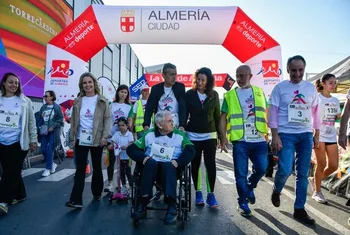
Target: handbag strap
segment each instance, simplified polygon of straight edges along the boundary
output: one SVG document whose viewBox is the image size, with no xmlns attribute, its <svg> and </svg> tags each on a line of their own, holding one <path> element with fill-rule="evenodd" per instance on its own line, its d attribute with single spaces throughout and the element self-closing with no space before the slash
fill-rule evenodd
<svg viewBox="0 0 350 235">
<path fill-rule="evenodd" d="M 49 128 L 49 124 L 51 119 L 51 115 L 54 109 L 54 105 L 53 108 L 51 110 L 49 115 L 48 126 Z"/>
</svg>

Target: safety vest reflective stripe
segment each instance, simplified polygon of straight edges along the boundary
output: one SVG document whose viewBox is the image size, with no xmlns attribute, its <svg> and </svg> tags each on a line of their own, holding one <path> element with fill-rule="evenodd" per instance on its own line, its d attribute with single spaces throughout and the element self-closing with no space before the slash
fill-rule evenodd
<svg viewBox="0 0 350 235">
<path fill-rule="evenodd" d="M 144 112 L 142 103 L 141 99 L 137 101 L 137 105 L 138 105 L 136 114 L 135 125 L 135 130 L 136 132 L 140 132 L 143 131 L 143 124 L 142 126 L 144 119 Z"/>
</svg>

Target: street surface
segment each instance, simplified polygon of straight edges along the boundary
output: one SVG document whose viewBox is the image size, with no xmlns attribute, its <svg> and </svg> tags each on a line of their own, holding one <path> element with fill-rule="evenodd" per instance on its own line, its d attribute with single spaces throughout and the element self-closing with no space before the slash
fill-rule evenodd
<svg viewBox="0 0 350 235">
<path fill-rule="evenodd" d="M 237 213 L 237 195 L 234 182 L 232 157 L 228 154 L 217 152 L 217 181 L 215 191 L 219 206 L 218 210 L 211 210 L 207 206 L 200 208 L 193 206 L 184 231 L 178 226 L 164 226 L 162 220 L 165 212 L 159 211 L 148 211 L 148 219 L 141 222 L 139 228 L 134 228 L 130 216 L 130 204 L 110 204 L 106 193 L 100 202 L 93 201 L 90 188 L 91 182 L 91 175 L 86 178 L 84 197 L 84 206 L 82 210 L 73 210 L 64 206 L 69 197 L 73 184 L 74 168 L 73 159 L 66 159 L 59 165 L 55 174 L 45 178 L 41 177 L 44 165 L 37 165 L 30 169 L 25 170 L 24 179 L 26 185 L 28 197 L 25 202 L 9 207 L 9 214 L 0 217 L 0 235 L 54 235 L 69 234 L 96 235 L 159 234 L 206 234 L 211 235 L 242 234 L 286 234 L 290 235 L 299 234 L 319 234 L 323 235 L 350 234 L 347 222 L 350 215 L 350 208 L 345 206 L 346 199 L 331 194 L 324 189 L 324 194 L 329 201 L 328 205 L 319 204 L 312 199 L 309 192 L 306 210 L 316 221 L 316 226 L 308 226 L 293 220 L 294 186 L 294 176 L 290 177 L 281 197 L 281 207 L 275 208 L 270 201 L 270 197 L 273 183 L 272 179 L 264 177 L 255 191 L 257 201 L 255 205 L 251 205 L 253 216 L 247 219 Z M 203 190 L 205 195 L 205 181 L 203 176 Z M 106 181 L 106 170 L 104 170 L 104 178 Z M 159 206 L 163 206 L 163 202 L 158 202 Z"/>
</svg>

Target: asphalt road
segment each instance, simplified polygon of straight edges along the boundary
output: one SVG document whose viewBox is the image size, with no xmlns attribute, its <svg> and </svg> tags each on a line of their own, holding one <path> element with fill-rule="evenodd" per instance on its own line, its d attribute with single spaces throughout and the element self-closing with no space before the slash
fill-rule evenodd
<svg viewBox="0 0 350 235">
<path fill-rule="evenodd" d="M 281 207 L 275 208 L 271 203 L 270 198 L 272 187 L 272 179 L 263 178 L 255 192 L 257 199 L 256 204 L 251 206 L 253 216 L 249 219 L 243 217 L 237 213 L 237 196 L 232 169 L 232 156 L 218 152 L 217 157 L 217 169 L 218 175 L 215 192 L 219 205 L 219 209 L 211 210 L 207 206 L 202 208 L 194 207 L 190 214 L 184 232 L 177 226 L 163 225 L 164 212 L 149 212 L 146 220 L 141 222 L 139 228 L 134 228 L 130 216 L 130 204 L 110 204 L 106 195 L 100 202 L 93 202 L 90 188 L 91 182 L 91 177 L 87 176 L 84 195 L 84 208 L 80 210 L 72 210 L 64 205 L 69 198 L 69 194 L 72 188 L 74 171 L 73 159 L 65 159 L 63 163 L 58 166 L 56 173 L 46 178 L 41 178 L 44 165 L 38 165 L 26 171 L 24 176 L 28 197 L 25 202 L 10 207 L 7 215 L 0 217 L 0 235 L 41 235 L 81 234 L 85 235 L 96 234 L 191 234 L 223 235 L 228 234 L 323 234 L 350 234 L 347 222 L 350 215 L 350 208 L 345 206 L 346 199 L 330 194 L 325 190 L 322 190 L 329 201 L 328 205 L 322 205 L 312 200 L 310 193 L 306 208 L 310 215 L 316 219 L 316 226 L 305 225 L 294 220 L 292 215 L 294 199 L 294 176 L 290 177 L 281 198 Z M 163 206 L 160 201 L 157 206 Z M 205 192 L 205 184 L 202 188 Z"/>
</svg>

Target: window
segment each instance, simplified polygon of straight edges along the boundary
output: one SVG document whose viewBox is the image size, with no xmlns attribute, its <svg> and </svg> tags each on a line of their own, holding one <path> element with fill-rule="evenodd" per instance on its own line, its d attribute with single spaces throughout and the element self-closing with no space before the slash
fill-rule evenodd
<svg viewBox="0 0 350 235">
<path fill-rule="evenodd" d="M 113 54 L 112 50 L 108 47 L 105 47 L 103 50 L 103 64 L 102 75 L 110 79 L 112 79 L 112 70 L 113 58 Z"/>
</svg>

